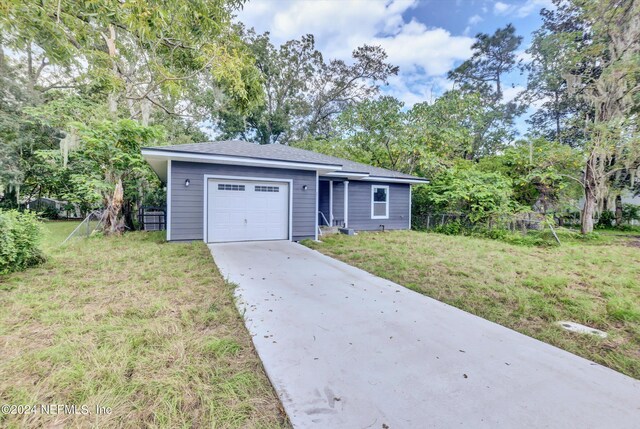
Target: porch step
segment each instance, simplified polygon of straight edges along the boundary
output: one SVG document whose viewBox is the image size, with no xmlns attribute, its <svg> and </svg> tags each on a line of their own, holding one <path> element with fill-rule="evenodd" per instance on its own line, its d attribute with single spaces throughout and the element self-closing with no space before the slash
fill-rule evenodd
<svg viewBox="0 0 640 429">
<path fill-rule="evenodd" d="M 320 226 L 320 230 L 321 230 L 323 235 L 333 234 L 337 234 L 339 231 L 338 232 L 339 227 L 337 226 L 331 226 L 333 227 L 325 226 Z"/>
</svg>

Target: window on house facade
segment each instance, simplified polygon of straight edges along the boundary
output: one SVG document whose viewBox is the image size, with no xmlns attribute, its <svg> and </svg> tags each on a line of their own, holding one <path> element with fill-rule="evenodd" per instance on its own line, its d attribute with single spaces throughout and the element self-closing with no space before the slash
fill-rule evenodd
<svg viewBox="0 0 640 429">
<path fill-rule="evenodd" d="M 371 218 L 374 219 L 388 219 L 389 215 L 389 186 L 372 185 Z"/>
</svg>

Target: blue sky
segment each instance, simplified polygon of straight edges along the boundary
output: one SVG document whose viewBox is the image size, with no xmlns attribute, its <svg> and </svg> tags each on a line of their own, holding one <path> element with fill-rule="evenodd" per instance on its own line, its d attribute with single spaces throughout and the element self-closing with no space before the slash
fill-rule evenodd
<svg viewBox="0 0 640 429">
<path fill-rule="evenodd" d="M 327 59 L 338 58 L 349 60 L 352 50 L 364 43 L 382 45 L 388 53 L 390 62 L 400 67 L 400 72 L 383 91 L 400 99 L 409 107 L 418 102 L 432 100 L 452 85 L 446 78 L 446 72 L 469 57 L 474 37 L 478 32 L 492 33 L 499 27 L 512 23 L 524 40 L 518 55 L 523 61 L 528 60 L 524 51 L 530 42 L 531 33 L 541 25 L 539 13 L 543 7 L 552 7 L 551 0 L 331 0 L 250 0 L 238 15 L 239 20 L 261 32 L 270 31 L 275 44 L 310 33 L 315 34 L 317 47 Z M 505 98 L 514 98 L 523 88 L 527 80 L 517 72 L 508 77 L 511 86 L 505 90 Z M 517 124 L 521 133 L 527 129 L 522 117 Z"/>
</svg>

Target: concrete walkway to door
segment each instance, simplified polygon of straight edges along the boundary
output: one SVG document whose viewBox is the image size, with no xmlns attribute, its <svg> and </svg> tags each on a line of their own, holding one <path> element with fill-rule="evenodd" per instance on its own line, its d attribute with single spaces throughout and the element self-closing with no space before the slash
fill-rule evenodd
<svg viewBox="0 0 640 429">
<path fill-rule="evenodd" d="M 224 277 L 238 285 L 239 304 L 259 355 L 294 427 L 301 428 L 468 428 L 638 428 L 640 423 L 640 382 L 584 359 L 437 301 L 291 242 L 275 241 L 217 244 L 210 245 L 213 256 Z"/>
</svg>

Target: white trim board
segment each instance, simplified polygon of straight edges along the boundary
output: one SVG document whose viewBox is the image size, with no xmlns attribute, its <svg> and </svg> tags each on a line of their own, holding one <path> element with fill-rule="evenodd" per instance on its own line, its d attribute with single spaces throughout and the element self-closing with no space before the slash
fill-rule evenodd
<svg viewBox="0 0 640 429">
<path fill-rule="evenodd" d="M 277 182 L 288 183 L 289 194 L 288 235 L 288 242 L 293 240 L 292 232 L 293 220 L 293 179 L 283 179 L 263 177 L 238 176 L 220 175 L 215 175 L 205 174 L 203 177 L 204 182 L 203 190 L 204 194 L 203 199 L 203 241 L 208 244 L 208 195 L 209 179 L 233 180 L 242 181 L 269 182 Z M 317 214 L 316 216 L 316 224 L 317 222 Z"/>
</svg>

